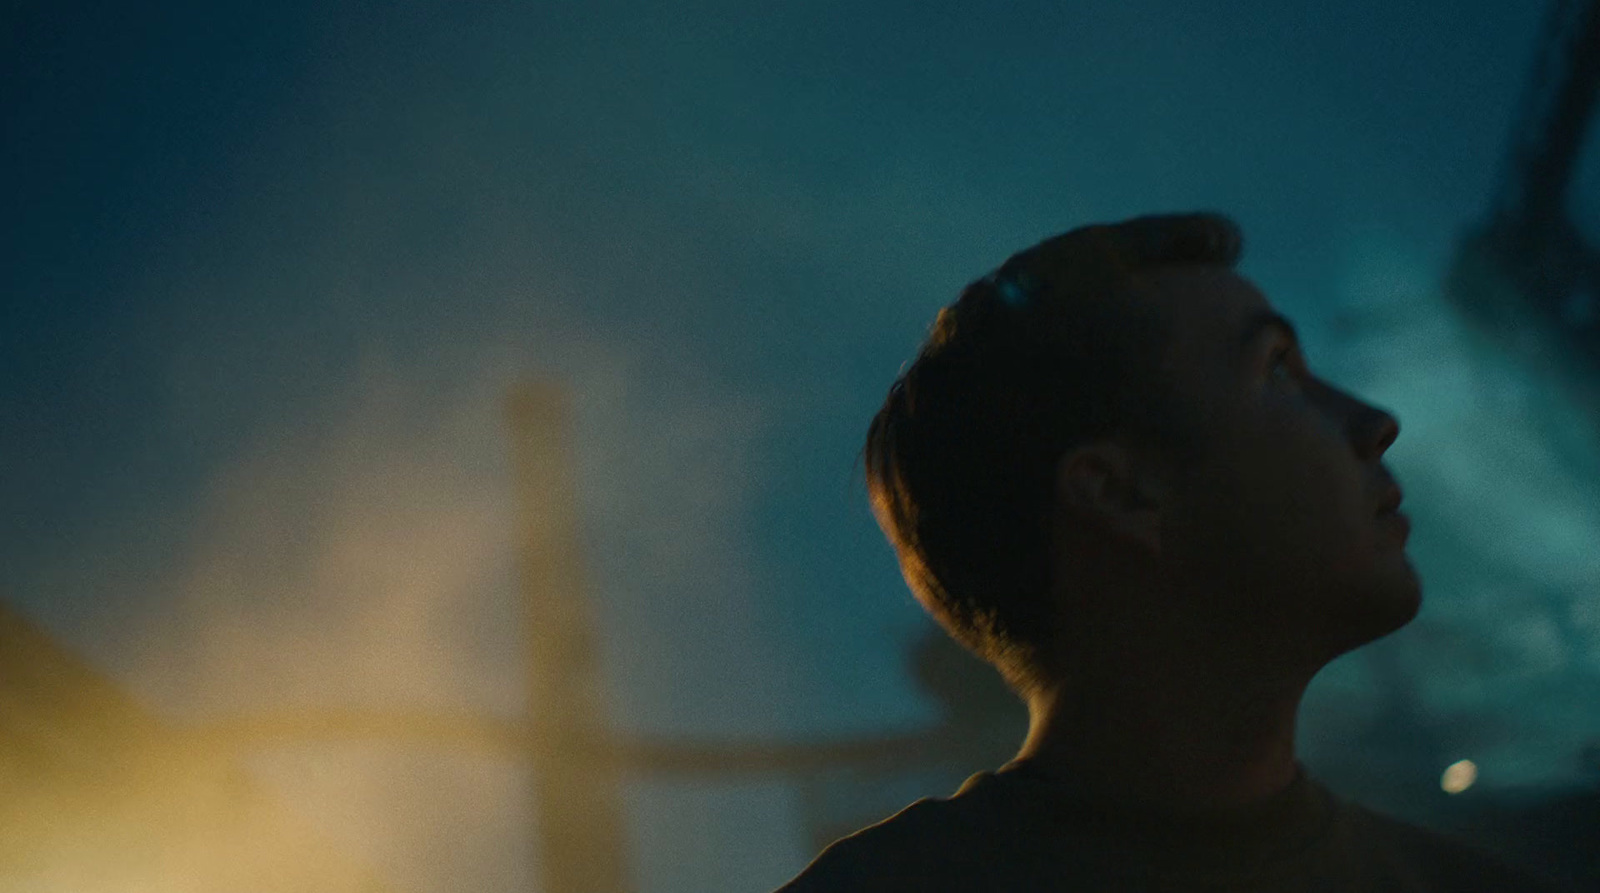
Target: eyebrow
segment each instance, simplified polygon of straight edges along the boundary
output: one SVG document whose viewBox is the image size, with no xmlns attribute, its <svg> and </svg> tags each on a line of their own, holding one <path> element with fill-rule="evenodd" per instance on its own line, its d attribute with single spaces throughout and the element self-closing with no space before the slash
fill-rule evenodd
<svg viewBox="0 0 1600 893">
<path fill-rule="evenodd" d="M 1289 319 L 1273 310 L 1258 310 L 1248 318 L 1242 331 L 1236 352 L 1242 354 L 1250 348 L 1264 330 L 1277 329 L 1298 345 L 1298 334 Z"/>
</svg>

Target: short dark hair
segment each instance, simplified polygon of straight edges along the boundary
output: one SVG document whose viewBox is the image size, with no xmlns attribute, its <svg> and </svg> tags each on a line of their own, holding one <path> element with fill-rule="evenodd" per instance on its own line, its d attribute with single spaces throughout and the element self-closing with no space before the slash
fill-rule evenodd
<svg viewBox="0 0 1600 893">
<path fill-rule="evenodd" d="M 956 301 L 940 311 L 918 356 L 901 372 L 869 427 L 863 458 L 873 512 L 896 551 L 907 582 L 920 603 L 956 640 L 998 668 L 1012 688 L 1025 695 L 1048 680 L 1045 647 L 1049 632 L 1055 464 L 1072 447 L 1109 435 L 1127 434 L 1176 453 L 1188 453 L 1190 424 L 1154 368 L 1169 335 L 1164 325 L 1126 300 L 1142 272 L 1178 265 L 1235 265 L 1243 245 L 1238 226 L 1220 214 L 1154 215 L 1075 229 L 1015 254 L 991 274 L 967 286 Z"/>
</svg>

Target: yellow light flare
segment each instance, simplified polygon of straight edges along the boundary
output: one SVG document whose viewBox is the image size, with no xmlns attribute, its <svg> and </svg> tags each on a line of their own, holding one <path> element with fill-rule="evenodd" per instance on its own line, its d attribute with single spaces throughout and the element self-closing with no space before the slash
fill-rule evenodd
<svg viewBox="0 0 1600 893">
<path fill-rule="evenodd" d="M 1476 764 L 1472 760 L 1462 759 L 1448 766 L 1441 777 L 1441 789 L 1450 794 L 1459 794 L 1471 787 L 1477 779 L 1478 771 Z"/>
</svg>

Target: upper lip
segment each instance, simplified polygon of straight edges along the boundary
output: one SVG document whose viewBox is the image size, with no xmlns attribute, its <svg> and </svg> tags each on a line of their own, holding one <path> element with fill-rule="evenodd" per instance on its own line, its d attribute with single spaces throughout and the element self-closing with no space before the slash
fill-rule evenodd
<svg viewBox="0 0 1600 893">
<path fill-rule="evenodd" d="M 1403 499 L 1403 493 L 1398 485 L 1391 484 L 1385 492 L 1384 497 L 1379 506 L 1378 514 L 1392 513 L 1397 511 Z"/>
</svg>

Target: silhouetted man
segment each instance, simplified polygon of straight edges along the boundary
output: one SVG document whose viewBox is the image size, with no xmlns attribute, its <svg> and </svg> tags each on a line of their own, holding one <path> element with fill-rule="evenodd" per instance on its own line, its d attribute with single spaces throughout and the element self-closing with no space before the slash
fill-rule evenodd
<svg viewBox="0 0 1600 893">
<path fill-rule="evenodd" d="M 1381 460 L 1400 432 L 1396 418 L 1316 377 L 1303 357 L 1291 325 L 1253 285 L 1232 271 L 1242 246 L 1237 227 L 1223 216 L 1156 216 L 1074 230 L 1015 255 L 940 312 L 925 346 L 893 386 L 870 427 L 864 455 L 873 508 L 919 601 L 953 637 L 995 666 L 1030 707 L 1030 730 L 1016 758 L 996 771 L 978 773 L 950 798 L 926 800 L 831 846 L 781 892 L 868 891 L 1500 891 L 1542 888 L 1473 849 L 1338 799 L 1305 772 L 1295 755 L 1297 705 L 1313 676 L 1333 658 L 1403 627 L 1420 609 L 1421 584 L 1404 551 L 1409 530 L 1397 484 Z"/>
</svg>

